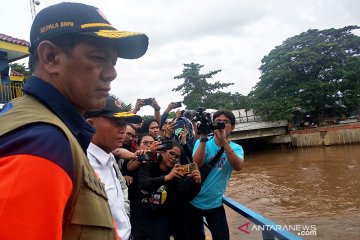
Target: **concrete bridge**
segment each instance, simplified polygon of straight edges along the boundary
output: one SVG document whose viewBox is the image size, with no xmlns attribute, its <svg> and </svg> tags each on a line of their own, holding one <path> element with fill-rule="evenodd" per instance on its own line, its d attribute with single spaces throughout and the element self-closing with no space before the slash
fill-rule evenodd
<svg viewBox="0 0 360 240">
<path fill-rule="evenodd" d="M 271 143 L 288 143 L 292 141 L 288 133 L 288 120 L 281 120 L 272 122 L 264 121 L 260 116 L 255 114 L 252 109 L 249 110 L 241 109 L 232 111 L 236 118 L 236 123 L 234 131 L 230 134 L 229 140 L 248 140 L 255 139 L 265 141 Z"/>
</svg>

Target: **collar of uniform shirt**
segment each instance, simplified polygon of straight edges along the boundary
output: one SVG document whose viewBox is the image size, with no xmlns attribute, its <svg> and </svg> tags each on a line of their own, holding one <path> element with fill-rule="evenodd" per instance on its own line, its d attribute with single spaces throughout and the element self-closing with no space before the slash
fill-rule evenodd
<svg viewBox="0 0 360 240">
<path fill-rule="evenodd" d="M 101 165 L 104 166 L 110 162 L 112 164 L 108 166 L 112 166 L 113 162 L 108 160 L 111 160 L 111 157 L 115 159 L 112 153 L 109 153 L 109 154 L 104 151 L 99 147 L 96 145 L 92 143 L 90 143 L 90 144 L 87 151 L 95 158 L 96 158 L 98 162 L 100 162 Z"/>
</svg>

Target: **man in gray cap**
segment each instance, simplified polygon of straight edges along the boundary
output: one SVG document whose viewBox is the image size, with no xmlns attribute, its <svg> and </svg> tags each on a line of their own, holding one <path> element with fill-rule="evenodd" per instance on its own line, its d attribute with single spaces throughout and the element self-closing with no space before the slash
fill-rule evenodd
<svg viewBox="0 0 360 240">
<path fill-rule="evenodd" d="M 29 66 L 33 74 L 27 81 L 23 89 L 25 96 L 7 103 L 0 114 L 0 173 L 1 177 L 0 192 L 1 213 L 0 224 L 0 239 L 118 239 L 104 186 L 96 175 L 86 156 L 86 150 L 91 140 L 94 130 L 81 115 L 88 111 L 95 111 L 104 108 L 106 98 L 109 94 L 110 84 L 116 77 L 115 65 L 118 57 L 129 59 L 139 58 L 147 51 L 148 39 L 146 34 L 116 30 L 96 7 L 77 3 L 60 3 L 46 8 L 39 12 L 32 25 L 30 35 L 30 53 Z"/>
</svg>

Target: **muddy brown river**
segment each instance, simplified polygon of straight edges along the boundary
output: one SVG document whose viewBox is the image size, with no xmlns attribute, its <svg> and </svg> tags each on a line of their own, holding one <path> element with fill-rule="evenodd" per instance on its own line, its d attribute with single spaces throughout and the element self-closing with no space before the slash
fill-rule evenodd
<svg viewBox="0 0 360 240">
<path fill-rule="evenodd" d="M 286 228 L 309 229 L 301 233 L 296 231 L 291 231 L 305 239 L 360 239 L 360 145 L 343 145 L 323 147 L 284 149 L 280 150 L 269 150 L 245 155 L 245 167 L 239 172 L 234 172 L 227 188 L 226 195 L 261 214 L 265 217 Z M 231 239 L 262 239 L 261 231 L 254 229 L 253 224 L 248 225 L 247 233 L 238 228 L 249 221 L 231 210 L 227 209 L 228 220 L 231 233 Z"/>
</svg>

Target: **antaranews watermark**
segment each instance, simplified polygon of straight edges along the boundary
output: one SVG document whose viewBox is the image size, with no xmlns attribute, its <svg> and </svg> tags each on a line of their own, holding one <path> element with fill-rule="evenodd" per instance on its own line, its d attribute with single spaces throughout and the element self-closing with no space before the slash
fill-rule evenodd
<svg viewBox="0 0 360 240">
<path fill-rule="evenodd" d="M 250 234 L 252 230 L 253 231 L 292 231 L 297 233 L 297 235 L 302 236 L 316 236 L 317 234 L 317 230 L 316 225 L 306 225 L 302 224 L 288 225 L 262 225 L 262 226 L 254 224 L 251 228 L 250 226 L 250 222 L 248 222 L 238 227 L 239 230 L 247 234 Z"/>
</svg>

